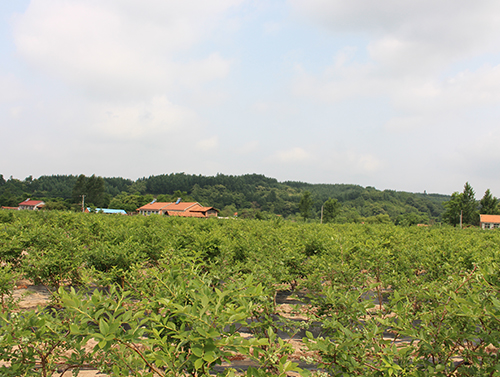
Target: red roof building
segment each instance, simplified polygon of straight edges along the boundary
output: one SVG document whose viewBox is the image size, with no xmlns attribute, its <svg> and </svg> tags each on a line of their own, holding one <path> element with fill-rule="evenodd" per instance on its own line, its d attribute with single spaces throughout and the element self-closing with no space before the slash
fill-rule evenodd
<svg viewBox="0 0 500 377">
<path fill-rule="evenodd" d="M 489 229 L 500 228 L 500 215 L 494 215 L 480 214 L 480 227 L 483 229 Z"/>
<path fill-rule="evenodd" d="M 19 210 L 37 210 L 43 208 L 43 207 L 45 204 L 43 201 L 39 200 L 32 200 L 29 198 L 24 201 L 20 203 L 19 204 Z"/>
<path fill-rule="evenodd" d="M 137 209 L 140 215 L 144 215 L 159 214 L 168 216 L 189 217 L 198 217 L 202 218 L 213 217 L 217 217 L 218 211 L 212 207 L 205 207 L 196 202 L 180 202 L 176 203 L 172 202 L 152 202 Z"/>
<path fill-rule="evenodd" d="M 137 210 L 141 215 L 160 214 L 164 214 L 163 208 L 173 203 L 156 202 L 152 202 L 145 205 L 137 209 Z"/>
</svg>

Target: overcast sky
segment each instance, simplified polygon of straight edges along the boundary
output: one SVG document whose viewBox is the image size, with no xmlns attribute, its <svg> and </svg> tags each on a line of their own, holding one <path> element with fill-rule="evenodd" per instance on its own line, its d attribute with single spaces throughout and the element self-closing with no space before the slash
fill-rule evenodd
<svg viewBox="0 0 500 377">
<path fill-rule="evenodd" d="M 451 194 L 469 181 L 480 198 L 488 187 L 496 197 L 500 195 L 500 1 L 494 0 L 162 0 L 4 0 L 0 6 L 0 175 L 22 179 L 30 175 L 79 174 L 132 178 L 180 172 L 206 175 L 259 173 L 282 181 L 291 180 L 315 183 L 349 183 L 403 191 Z"/>
</svg>

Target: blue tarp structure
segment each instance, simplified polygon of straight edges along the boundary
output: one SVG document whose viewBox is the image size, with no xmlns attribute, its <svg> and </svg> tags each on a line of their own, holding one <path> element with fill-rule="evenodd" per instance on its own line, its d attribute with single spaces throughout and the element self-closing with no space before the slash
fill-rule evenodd
<svg viewBox="0 0 500 377">
<path fill-rule="evenodd" d="M 127 214 L 125 210 L 119 209 L 115 209 L 99 208 L 95 208 L 93 211 L 93 209 L 89 207 L 87 208 L 88 212 L 92 212 L 108 214 L 122 214 L 126 215 Z"/>
</svg>

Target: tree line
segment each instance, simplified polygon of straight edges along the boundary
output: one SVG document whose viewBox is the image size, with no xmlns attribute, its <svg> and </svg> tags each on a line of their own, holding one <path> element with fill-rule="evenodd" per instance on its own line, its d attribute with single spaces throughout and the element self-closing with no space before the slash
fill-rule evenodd
<svg viewBox="0 0 500 377">
<path fill-rule="evenodd" d="M 449 195 L 404 192 L 391 190 L 378 190 L 373 187 L 364 187 L 352 184 L 314 184 L 290 181 L 283 182 L 258 174 L 250 174 L 237 176 L 220 174 L 213 176 L 192 175 L 183 173 L 174 173 L 140 178 L 134 181 L 126 178 L 77 175 L 55 175 L 36 178 L 30 176 L 22 180 L 11 177 L 7 180 L 0 174 L 0 206 L 16 206 L 26 198 L 45 200 L 46 209 L 52 209 L 81 211 L 83 202 L 87 206 L 123 209 L 132 214 L 139 207 L 155 199 L 159 201 L 174 201 L 180 198 L 184 201 L 197 201 L 203 205 L 217 208 L 224 217 L 234 216 L 264 219 L 278 215 L 286 218 L 328 222 L 348 223 L 352 222 L 391 223 L 407 225 L 440 221 L 445 208 L 442 203 L 450 199 Z"/>
<path fill-rule="evenodd" d="M 500 214 L 499 203 L 499 199 L 493 196 L 489 188 L 486 190 L 481 200 L 476 200 L 475 196 L 475 192 L 469 182 L 466 182 L 462 193 L 454 192 L 451 196 L 450 200 L 444 203 L 445 211 L 442 216 L 443 221 L 455 226 L 459 224 L 470 225 L 479 225 L 480 214 L 498 215 Z"/>
</svg>

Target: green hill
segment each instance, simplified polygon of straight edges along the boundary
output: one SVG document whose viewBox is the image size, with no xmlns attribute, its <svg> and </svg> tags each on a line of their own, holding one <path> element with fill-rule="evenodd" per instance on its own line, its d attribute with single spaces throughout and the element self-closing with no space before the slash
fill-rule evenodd
<svg viewBox="0 0 500 377">
<path fill-rule="evenodd" d="M 450 199 L 449 195 L 404 192 L 389 190 L 380 191 L 375 188 L 348 184 L 315 184 L 291 181 L 280 182 L 275 179 L 257 174 L 251 174 L 236 176 L 219 174 L 215 176 L 192 175 L 181 172 L 140 178 L 135 181 L 118 177 L 109 178 L 91 177 L 103 182 L 102 187 L 101 203 L 92 203 L 91 196 L 86 204 L 107 206 L 123 208 L 131 212 L 136 208 L 156 198 L 161 201 L 174 200 L 180 197 L 184 200 L 193 200 L 207 206 L 212 206 L 220 210 L 222 216 L 233 216 L 235 212 L 241 217 L 251 217 L 264 218 L 277 215 L 292 219 L 299 218 L 299 203 L 304 193 L 308 191 L 311 195 L 312 202 L 310 219 L 320 219 L 322 206 L 329 198 L 336 199 L 340 205 L 340 212 L 335 222 L 393 222 L 400 224 L 439 221 L 444 209 L 442 203 Z M 36 178 L 28 177 L 22 181 L 12 177 L 6 180 L 0 174 L 0 206 L 15 206 L 25 198 L 42 199 L 48 202 L 48 208 L 79 210 L 79 201 L 74 189 L 79 177 L 72 175 L 55 175 Z"/>
</svg>

